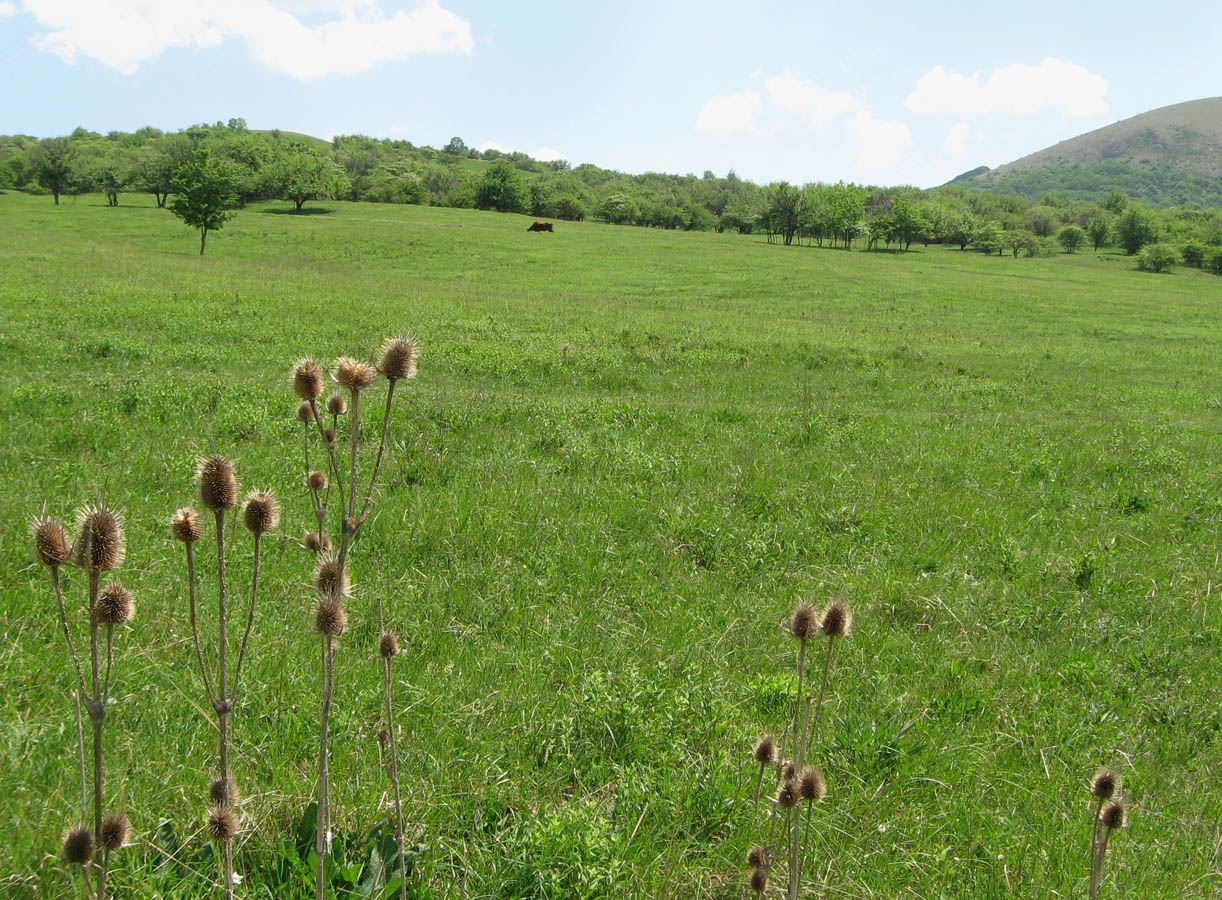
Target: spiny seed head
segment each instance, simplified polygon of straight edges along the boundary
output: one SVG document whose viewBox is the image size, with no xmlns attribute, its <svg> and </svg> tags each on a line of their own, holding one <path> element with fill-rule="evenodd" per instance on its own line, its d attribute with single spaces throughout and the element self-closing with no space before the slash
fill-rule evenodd
<svg viewBox="0 0 1222 900">
<path fill-rule="evenodd" d="M 246 526 L 252 533 L 260 535 L 276 527 L 279 520 L 279 505 L 274 496 L 267 492 L 259 491 L 252 491 L 245 497 L 244 520 Z"/>
<path fill-rule="evenodd" d="M 323 438 L 328 445 L 334 445 L 337 440 L 337 433 L 335 429 L 329 428 L 323 430 Z"/>
<path fill-rule="evenodd" d="M 324 386 L 322 372 L 317 363 L 309 359 L 304 359 L 297 362 L 292 371 L 293 383 L 294 390 L 298 397 L 307 402 L 315 400 L 322 394 Z"/>
<path fill-rule="evenodd" d="M 110 814 L 103 819 L 100 832 L 101 846 L 108 851 L 115 851 L 128 844 L 131 834 L 131 826 L 126 816 L 122 814 Z"/>
<path fill-rule="evenodd" d="M 348 595 L 350 590 L 349 576 L 346 565 L 341 573 L 339 559 L 333 554 L 328 554 L 319 558 L 315 572 L 315 587 L 320 597 L 325 598 L 335 598 Z"/>
<path fill-rule="evenodd" d="M 808 766 L 802 770 L 797 779 L 799 794 L 803 800 L 810 801 L 821 800 L 826 794 L 826 782 L 823 775 L 819 769 Z"/>
<path fill-rule="evenodd" d="M 214 840 L 221 843 L 229 842 L 237 834 L 238 828 L 237 818 L 230 806 L 218 804 L 212 807 L 207 816 L 205 825 L 208 835 Z"/>
<path fill-rule="evenodd" d="M 791 809 L 798 803 L 799 799 L 798 787 L 795 781 L 792 777 L 786 779 L 780 786 L 777 791 L 776 798 L 776 802 L 782 809 Z"/>
<path fill-rule="evenodd" d="M 225 457 L 217 455 L 199 460 L 197 474 L 201 502 L 205 508 L 214 512 L 233 508 L 237 502 L 238 488 L 233 463 Z"/>
<path fill-rule="evenodd" d="M 754 869 L 758 869 L 766 867 L 768 863 L 767 853 L 762 846 L 756 845 L 749 850 L 747 857 L 747 864 Z"/>
<path fill-rule="evenodd" d="M 120 514 L 101 504 L 84 507 L 78 514 L 78 533 L 73 548 L 73 562 L 80 567 L 93 571 L 106 571 L 116 569 L 124 559 L 126 547 Z"/>
<path fill-rule="evenodd" d="M 793 760 L 783 760 L 778 763 L 780 775 L 783 780 L 792 780 L 795 776 L 796 768 Z"/>
<path fill-rule="evenodd" d="M 326 474 L 318 470 L 312 470 L 307 477 L 307 487 L 314 492 L 320 492 L 326 489 L 328 485 L 328 480 Z"/>
<path fill-rule="evenodd" d="M 790 629 L 791 634 L 800 640 L 805 641 L 812 636 L 816 625 L 816 612 L 810 603 L 803 601 L 796 606 L 791 618 Z"/>
<path fill-rule="evenodd" d="M 238 795 L 233 779 L 231 777 L 226 779 L 214 779 L 209 786 L 209 798 L 214 806 L 232 807 L 237 805 Z"/>
<path fill-rule="evenodd" d="M 387 748 L 390 742 L 390 732 L 384 728 L 378 731 L 377 738 L 379 743 L 383 749 Z"/>
<path fill-rule="evenodd" d="M 171 528 L 173 536 L 179 541 L 189 544 L 199 540 L 202 535 L 202 527 L 198 512 L 192 507 L 183 507 L 176 511 L 171 520 Z"/>
<path fill-rule="evenodd" d="M 762 896 L 766 890 L 768 885 L 768 875 L 766 869 L 762 868 L 757 868 L 752 871 L 749 881 L 750 889 L 758 895 Z"/>
<path fill-rule="evenodd" d="M 756 761 L 763 765 L 771 765 L 776 761 L 777 753 L 777 746 L 775 738 L 769 734 L 765 734 L 759 738 L 754 747 L 753 751 L 753 755 Z"/>
<path fill-rule="evenodd" d="M 335 392 L 328 396 L 326 403 L 326 409 L 328 413 L 336 416 L 345 414 L 347 410 L 347 400 L 342 394 Z"/>
<path fill-rule="evenodd" d="M 92 831 L 88 827 L 79 826 L 69 829 L 63 837 L 62 850 L 65 861 L 71 864 L 84 866 L 89 863 L 94 854 L 94 840 Z"/>
<path fill-rule="evenodd" d="M 352 391 L 358 391 L 369 387 L 376 379 L 377 373 L 372 365 L 346 356 L 336 360 L 332 370 L 331 376 L 339 385 Z"/>
<path fill-rule="evenodd" d="M 410 378 L 416 376 L 417 370 L 418 344 L 413 338 L 406 336 L 397 336 L 386 339 L 382 346 L 382 355 L 378 369 L 384 376 L 393 381 L 402 378 Z"/>
<path fill-rule="evenodd" d="M 1109 801 L 1103 808 L 1100 817 L 1104 826 L 1111 831 L 1125 827 L 1127 816 L 1127 809 L 1124 799 L 1117 799 Z"/>
<path fill-rule="evenodd" d="M 93 618 L 101 624 L 112 626 L 122 625 L 130 620 L 134 616 L 135 605 L 131 593 L 117 582 L 110 582 L 101 591 L 96 599 L 93 611 Z"/>
<path fill-rule="evenodd" d="M 298 420 L 303 423 L 309 424 L 315 420 L 314 411 L 310 403 L 306 400 L 302 400 L 297 407 L 296 415 Z"/>
<path fill-rule="evenodd" d="M 1120 779 L 1117 773 L 1109 769 L 1101 769 L 1094 776 L 1091 783 L 1091 792 L 1093 796 L 1102 800 L 1109 800 L 1119 787 Z"/>
<path fill-rule="evenodd" d="M 315 628 L 321 634 L 330 638 L 338 637 L 345 629 L 347 622 L 346 612 L 339 600 L 325 599 L 319 602 L 315 617 Z"/>
<path fill-rule="evenodd" d="M 384 659 L 391 659 L 400 653 L 399 643 L 397 638 L 392 632 L 382 632 L 380 639 L 379 650 L 380 656 Z"/>
<path fill-rule="evenodd" d="M 843 601 L 835 600 L 828 604 L 822 615 L 819 628 L 830 638 L 838 638 L 850 633 L 852 622 L 852 614 L 850 609 Z"/>
<path fill-rule="evenodd" d="M 308 549 L 316 554 L 330 550 L 331 544 L 329 537 L 320 535 L 314 532 L 307 532 L 305 536 L 305 544 Z"/>
<path fill-rule="evenodd" d="M 67 563 L 71 556 L 71 551 L 62 522 L 54 519 L 38 516 L 31 521 L 30 531 L 34 540 L 36 556 L 41 563 L 54 567 Z"/>
</svg>

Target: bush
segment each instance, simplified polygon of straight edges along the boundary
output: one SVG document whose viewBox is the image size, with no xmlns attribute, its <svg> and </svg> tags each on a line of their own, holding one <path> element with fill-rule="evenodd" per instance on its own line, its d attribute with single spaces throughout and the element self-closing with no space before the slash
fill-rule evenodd
<svg viewBox="0 0 1222 900">
<path fill-rule="evenodd" d="M 1182 259 L 1184 265 L 1200 268 L 1203 264 L 1209 249 L 1200 241 L 1193 239 L 1183 244 L 1180 251 Z"/>
<path fill-rule="evenodd" d="M 1158 273 L 1165 272 L 1173 265 L 1179 261 L 1178 253 L 1171 246 L 1163 243 L 1145 245 L 1138 254 L 1138 266 L 1140 270 Z"/>
<path fill-rule="evenodd" d="M 1222 275 L 1222 247 L 1212 249 L 1206 260 L 1206 266 L 1209 271 L 1217 275 Z"/>
</svg>

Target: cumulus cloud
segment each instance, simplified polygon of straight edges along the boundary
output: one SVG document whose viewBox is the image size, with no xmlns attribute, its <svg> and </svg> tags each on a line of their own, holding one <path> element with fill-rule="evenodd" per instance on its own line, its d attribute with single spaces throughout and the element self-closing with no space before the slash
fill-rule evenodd
<svg viewBox="0 0 1222 900">
<path fill-rule="evenodd" d="M 911 130 L 904 122 L 881 119 L 864 110 L 858 112 L 844 122 L 845 133 L 856 146 L 856 155 L 850 173 L 854 178 L 878 174 L 907 159 L 913 140 Z"/>
<path fill-rule="evenodd" d="M 15 5 L 7 0 L 3 0 L 0 4 L 0 19 L 3 19 L 15 16 L 18 11 Z"/>
<path fill-rule="evenodd" d="M 813 82 L 801 79 L 791 73 L 787 72 L 768 79 L 765 83 L 771 101 L 778 106 L 796 113 L 809 116 L 811 127 L 822 128 L 843 114 L 864 110 L 866 106 L 865 102 L 849 93 L 827 89 Z"/>
<path fill-rule="evenodd" d="M 214 48 L 227 38 L 242 38 L 252 59 L 271 70 L 305 81 L 336 74 L 357 74 L 382 63 L 422 54 L 472 51 L 471 24 L 433 2 L 425 2 L 411 10 L 386 14 L 376 0 L 255 0 L 24 0 L 24 8 L 47 30 L 34 38 L 35 45 L 72 63 L 84 55 L 129 75 L 171 47 Z M 322 21 L 304 23 L 299 15 L 318 15 Z"/>
<path fill-rule="evenodd" d="M 550 147 L 543 146 L 531 151 L 524 151 L 529 156 L 537 161 L 548 162 L 566 159 L 565 155 L 560 151 Z M 516 148 L 503 145 L 491 141 L 487 141 L 480 144 L 477 148 L 481 153 L 490 149 L 505 154 L 517 152 Z"/>
<path fill-rule="evenodd" d="M 985 82 L 980 72 L 967 76 L 938 66 L 923 75 L 905 101 L 907 108 L 916 113 L 961 115 L 1000 112 L 1015 115 L 1029 115 L 1046 108 L 1060 108 L 1070 117 L 1100 116 L 1108 111 L 1106 99 L 1108 80 L 1079 65 L 1048 57 L 1038 65 L 1016 64 L 994 69 Z"/>
<path fill-rule="evenodd" d="M 952 154 L 959 154 L 964 152 L 970 143 L 983 141 L 985 136 L 980 130 L 974 129 L 970 123 L 961 120 L 951 127 L 943 144 L 943 151 Z"/>
<path fill-rule="evenodd" d="M 755 91 L 749 90 L 735 94 L 716 96 L 706 102 L 697 119 L 695 126 L 697 131 L 718 134 L 749 133 L 759 134 L 758 117 L 762 107 L 762 97 Z"/>
</svg>

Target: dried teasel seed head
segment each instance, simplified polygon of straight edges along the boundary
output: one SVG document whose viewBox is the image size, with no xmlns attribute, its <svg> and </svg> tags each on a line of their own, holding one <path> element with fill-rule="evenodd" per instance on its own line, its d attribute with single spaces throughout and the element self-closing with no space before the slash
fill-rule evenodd
<svg viewBox="0 0 1222 900">
<path fill-rule="evenodd" d="M 110 582 L 102 589 L 97 598 L 93 610 L 93 617 L 98 623 L 111 626 L 119 626 L 129 621 L 134 616 L 135 606 L 131 593 L 118 582 Z"/>
<path fill-rule="evenodd" d="M 94 839 L 92 831 L 83 825 L 69 829 L 65 834 L 62 843 L 62 849 L 64 860 L 70 864 L 85 866 L 90 862 L 94 854 Z"/>
<path fill-rule="evenodd" d="M 131 834 L 131 826 L 126 816 L 122 814 L 109 814 L 102 821 L 100 833 L 100 841 L 103 848 L 108 851 L 115 851 L 128 844 Z"/>
<path fill-rule="evenodd" d="M 790 780 L 795 777 L 796 769 L 794 762 L 791 760 L 783 760 L 778 763 L 781 780 Z"/>
<path fill-rule="evenodd" d="M 762 765 L 771 765 L 776 761 L 777 753 L 777 747 L 776 740 L 771 734 L 765 734 L 759 738 L 753 749 L 753 758 Z"/>
<path fill-rule="evenodd" d="M 852 625 L 852 614 L 850 608 L 843 601 L 835 600 L 828 604 L 822 615 L 819 626 L 823 633 L 830 638 L 839 638 L 849 633 Z"/>
<path fill-rule="evenodd" d="M 308 549 L 316 554 L 331 550 L 331 543 L 329 537 L 313 532 L 307 532 L 304 541 L 305 545 Z"/>
<path fill-rule="evenodd" d="M 1104 800 L 1108 800 L 1114 795 L 1120 784 L 1120 776 L 1111 769 L 1101 769 L 1094 776 L 1091 783 L 1091 793 L 1094 797 Z"/>
<path fill-rule="evenodd" d="M 296 363 L 292 371 L 293 384 L 294 390 L 298 397 L 307 402 L 316 400 L 322 394 L 324 386 L 322 372 L 317 363 L 309 359 L 304 359 Z"/>
<path fill-rule="evenodd" d="M 379 650 L 380 656 L 384 659 L 391 659 L 397 655 L 400 651 L 398 639 L 392 632 L 383 632 L 380 637 Z"/>
<path fill-rule="evenodd" d="M 30 529 L 34 541 L 36 555 L 40 563 L 55 568 L 66 563 L 71 559 L 71 549 L 62 523 L 54 519 L 38 516 L 33 519 Z"/>
<path fill-rule="evenodd" d="M 305 424 L 309 424 L 315 420 L 314 411 L 309 401 L 302 399 L 297 408 L 296 415 L 298 420 Z"/>
<path fill-rule="evenodd" d="M 232 807 L 237 805 L 238 796 L 234 780 L 230 777 L 225 779 L 219 778 L 211 781 L 209 787 L 209 798 L 214 806 L 221 806 Z"/>
<path fill-rule="evenodd" d="M 315 628 L 318 632 L 326 637 L 333 638 L 338 637 L 345 629 L 347 622 L 346 613 L 341 603 L 336 600 L 325 599 L 320 602 L 316 611 L 315 620 Z"/>
<path fill-rule="evenodd" d="M 812 636 L 816 627 L 816 614 L 812 605 L 807 602 L 800 602 L 795 608 L 791 618 L 790 627 L 790 633 L 801 641 L 805 641 Z"/>
<path fill-rule="evenodd" d="M 766 869 L 762 868 L 757 868 L 752 871 L 749 880 L 750 889 L 759 896 L 762 896 L 766 890 L 768 885 L 768 875 Z"/>
<path fill-rule="evenodd" d="M 260 535 L 276 527 L 279 521 L 279 505 L 274 496 L 267 492 L 259 491 L 252 491 L 246 495 L 243 515 L 246 527 L 254 534 Z"/>
<path fill-rule="evenodd" d="M 183 507 L 176 511 L 171 520 L 171 530 L 174 537 L 179 541 L 190 544 L 199 540 L 202 535 L 202 525 L 197 511 L 190 507 Z"/>
<path fill-rule="evenodd" d="M 316 567 L 314 577 L 314 583 L 319 596 L 325 599 L 349 595 L 350 590 L 349 575 L 346 564 L 341 572 L 339 561 L 335 555 L 328 554 L 319 558 Z"/>
<path fill-rule="evenodd" d="M 116 569 L 124 560 L 126 548 L 121 516 L 103 504 L 84 507 L 78 514 L 78 532 L 72 553 L 74 564 L 92 571 L 106 571 Z"/>
<path fill-rule="evenodd" d="M 762 846 L 756 845 L 749 850 L 747 857 L 747 864 L 754 869 L 758 869 L 765 868 L 768 864 L 768 856 L 766 851 Z"/>
<path fill-rule="evenodd" d="M 377 736 L 378 741 L 382 748 L 386 749 L 390 742 L 390 734 L 388 730 L 383 728 L 378 731 Z"/>
<path fill-rule="evenodd" d="M 226 805 L 216 805 L 208 813 L 205 824 L 206 831 L 213 840 L 222 843 L 232 840 L 238 830 L 238 820 L 231 807 Z"/>
<path fill-rule="evenodd" d="M 414 377 L 417 372 L 418 344 L 413 338 L 406 336 L 398 336 L 385 339 L 382 347 L 382 354 L 378 369 L 389 380 Z"/>
<path fill-rule="evenodd" d="M 776 804 L 784 809 L 791 809 L 799 802 L 799 795 L 797 785 L 793 778 L 787 778 L 780 786 L 777 791 L 775 799 Z"/>
<path fill-rule="evenodd" d="M 318 470 L 313 470 L 308 474 L 306 483 L 309 490 L 316 492 L 320 492 L 326 489 L 328 485 L 328 480 L 326 474 Z"/>
<path fill-rule="evenodd" d="M 237 504 L 238 487 L 233 463 L 225 457 L 217 455 L 199 460 L 196 474 L 199 481 L 199 492 L 202 505 L 213 512 L 231 509 Z"/>
<path fill-rule="evenodd" d="M 336 430 L 331 428 L 323 430 L 323 437 L 328 445 L 333 445 L 336 443 L 338 435 Z"/>
<path fill-rule="evenodd" d="M 1127 819 L 1127 808 L 1124 799 L 1116 799 L 1108 802 L 1103 808 L 1100 815 L 1100 820 L 1107 829 L 1114 830 L 1125 827 Z"/>
<path fill-rule="evenodd" d="M 334 416 L 343 415 L 347 412 L 347 399 L 341 394 L 336 392 L 329 395 L 326 402 L 326 411 Z"/>
<path fill-rule="evenodd" d="M 823 775 L 819 769 L 812 767 L 805 767 L 799 775 L 797 780 L 799 796 L 806 801 L 814 801 L 822 799 L 826 794 L 826 782 Z"/>
<path fill-rule="evenodd" d="M 336 383 L 352 391 L 359 391 L 368 387 L 376 380 L 377 372 L 373 366 L 350 357 L 345 356 L 337 359 L 332 369 L 331 376 Z"/>
</svg>

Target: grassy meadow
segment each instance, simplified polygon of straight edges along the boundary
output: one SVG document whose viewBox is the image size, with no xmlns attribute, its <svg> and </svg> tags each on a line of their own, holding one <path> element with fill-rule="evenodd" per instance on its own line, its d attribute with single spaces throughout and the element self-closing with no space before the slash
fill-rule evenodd
<svg viewBox="0 0 1222 900">
<path fill-rule="evenodd" d="M 231 720 L 245 828 L 237 856 L 243 898 L 312 898 L 312 882 L 286 861 L 316 778 L 318 673 L 309 554 L 297 542 L 313 518 L 304 488 L 289 368 L 301 356 L 373 355 L 384 336 L 407 330 L 423 342 L 420 373 L 396 405 L 382 493 L 354 551 L 350 631 L 341 638 L 331 736 L 336 827 L 356 836 L 388 815 L 377 741 L 381 696 L 375 604 L 380 595 L 406 652 L 395 664 L 408 838 L 417 845 L 415 898 L 743 898 L 752 825 L 753 739 L 783 726 L 794 687 L 794 643 L 778 627 L 798 599 L 850 601 L 855 632 L 838 644 L 819 756 L 831 787 L 816 816 L 811 896 L 834 898 L 1085 898 L 1091 821 L 1087 781 L 1101 764 L 1119 768 L 1132 806 L 1131 825 L 1111 842 L 1102 897 L 1204 898 L 1222 895 L 1222 568 L 1219 564 L 1222 280 L 1190 269 L 1155 277 L 1112 253 L 1015 260 L 932 247 L 898 255 L 776 246 L 754 237 L 559 223 L 555 234 L 527 234 L 525 217 L 448 209 L 325 202 L 290 216 L 282 202 L 247 207 L 198 254 L 199 237 L 143 196 L 52 201 L 12 193 L 0 196 L 0 524 L 0 786 L 0 894 L 17 899 L 78 896 L 58 847 L 77 795 L 71 670 L 46 569 L 34 561 L 26 525 L 41 508 L 63 517 L 97 497 L 125 510 L 129 553 L 119 574 L 136 596 L 136 621 L 117 639 L 115 701 L 107 721 L 107 798 L 130 814 L 138 843 L 113 858 L 116 898 L 217 897 L 203 820 L 215 741 L 190 647 L 183 548 L 169 536 L 168 516 L 195 499 L 194 460 L 203 453 L 236 457 L 241 488 L 270 488 L 285 505 L 278 538 L 268 542 L 245 699 Z M 233 576 L 246 583 L 251 543 L 235 517 Z M 79 641 L 83 574 L 65 572 Z M 201 552 L 204 609 L 213 609 L 208 553 Z"/>
</svg>

